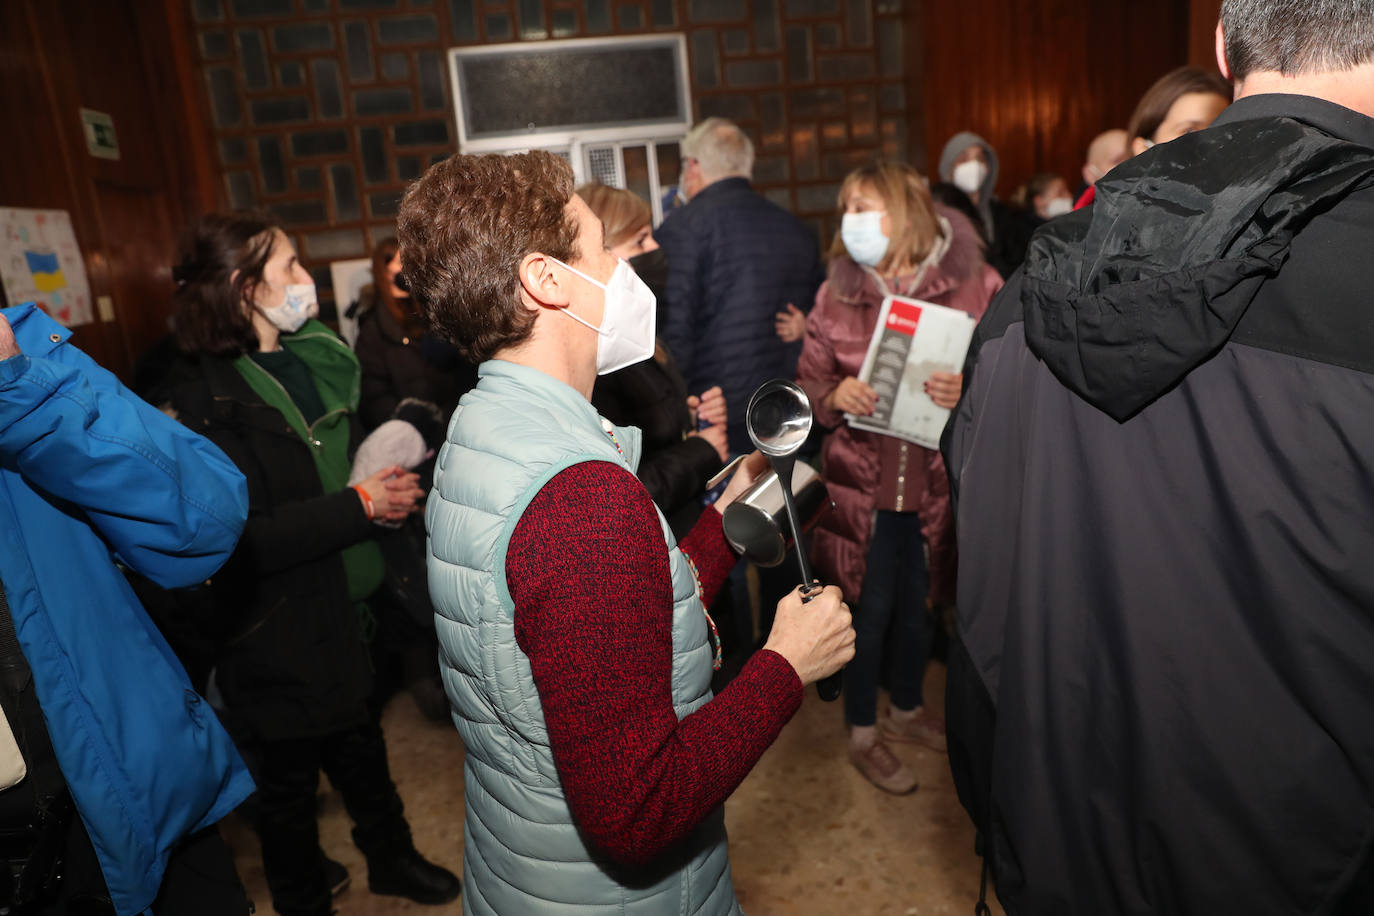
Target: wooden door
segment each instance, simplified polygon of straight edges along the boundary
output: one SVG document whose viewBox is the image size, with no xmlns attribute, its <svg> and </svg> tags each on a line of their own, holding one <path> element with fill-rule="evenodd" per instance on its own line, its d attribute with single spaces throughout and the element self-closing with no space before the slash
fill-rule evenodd
<svg viewBox="0 0 1374 916">
<path fill-rule="evenodd" d="M 0 206 L 67 210 L 71 215 L 94 298 L 108 297 L 113 313 L 74 329 L 74 341 L 98 361 L 126 379 L 138 355 L 166 333 L 171 291 L 170 266 L 180 228 L 198 213 L 215 205 L 213 180 L 206 182 L 208 135 L 186 84 L 191 80 L 185 11 L 180 0 L 9 0 L 0 4 L 0 121 L 11 128 L 5 168 L 0 170 Z M 120 155 L 118 160 L 95 159 L 87 150 L 78 112 L 85 107 L 113 117 Z"/>
</svg>

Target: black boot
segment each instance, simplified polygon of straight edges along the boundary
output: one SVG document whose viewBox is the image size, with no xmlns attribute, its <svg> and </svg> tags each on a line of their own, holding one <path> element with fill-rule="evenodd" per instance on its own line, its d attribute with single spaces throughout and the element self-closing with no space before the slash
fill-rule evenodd
<svg viewBox="0 0 1374 916">
<path fill-rule="evenodd" d="M 412 847 L 404 851 L 368 858 L 369 889 L 376 894 L 403 897 L 421 904 L 438 905 L 447 903 L 457 898 L 461 890 L 460 880 L 451 872 L 426 860 Z"/>
</svg>

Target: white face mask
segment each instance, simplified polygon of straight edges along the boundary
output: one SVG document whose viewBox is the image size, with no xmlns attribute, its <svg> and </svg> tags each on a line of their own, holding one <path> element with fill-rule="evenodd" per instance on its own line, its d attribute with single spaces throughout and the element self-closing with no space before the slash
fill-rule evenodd
<svg viewBox="0 0 1374 916">
<path fill-rule="evenodd" d="M 604 284 L 560 261 L 550 258 L 556 263 L 603 290 L 605 294 L 601 326 L 597 327 L 565 308 L 559 311 L 598 334 L 597 349 L 597 374 L 604 375 L 653 357 L 655 346 L 656 298 L 651 290 L 624 259 L 620 260 L 610 279 Z"/>
<path fill-rule="evenodd" d="M 1066 197 L 1058 197 L 1051 200 L 1045 207 L 1046 218 L 1051 219 L 1068 213 L 1073 210 L 1073 203 L 1071 199 Z"/>
<path fill-rule="evenodd" d="M 273 307 L 258 306 L 258 310 L 279 330 L 284 333 L 294 333 L 309 319 L 318 315 L 318 307 L 315 284 L 286 284 L 284 299 L 280 305 Z"/>
<path fill-rule="evenodd" d="M 979 192 L 988 173 L 988 165 L 974 159 L 955 166 L 952 171 L 952 182 L 961 190 L 968 194 L 974 194 Z"/>
<path fill-rule="evenodd" d="M 852 259 L 858 264 L 873 267 L 879 264 L 886 254 L 891 240 L 882 232 L 881 223 L 884 213 L 880 211 L 868 211 L 857 213 L 843 213 L 840 232 L 842 244 Z"/>
</svg>

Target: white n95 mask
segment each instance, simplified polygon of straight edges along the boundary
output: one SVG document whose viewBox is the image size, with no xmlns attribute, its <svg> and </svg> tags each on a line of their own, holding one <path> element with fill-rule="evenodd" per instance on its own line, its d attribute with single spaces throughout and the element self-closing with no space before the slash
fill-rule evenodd
<svg viewBox="0 0 1374 916">
<path fill-rule="evenodd" d="M 988 172 L 988 166 L 976 160 L 971 160 L 953 167 L 951 178 L 952 182 L 961 190 L 971 195 L 979 192 Z"/>
<path fill-rule="evenodd" d="M 1073 210 L 1073 202 L 1070 198 L 1062 197 L 1058 197 L 1051 200 L 1046 206 L 1046 214 L 1047 218 L 1053 218 L 1067 214 Z"/>
<path fill-rule="evenodd" d="M 294 333 L 310 318 L 318 314 L 318 307 L 315 284 L 286 284 L 283 302 L 277 307 L 258 307 L 263 315 L 279 330 L 284 333 Z"/>
<path fill-rule="evenodd" d="M 559 311 L 598 334 L 597 349 L 597 373 L 602 376 L 650 358 L 655 350 L 656 296 L 625 260 L 621 259 L 609 280 L 604 284 L 559 260 L 550 259 L 590 283 L 603 289 L 605 293 L 601 326 L 597 327 L 565 308 Z"/>
<path fill-rule="evenodd" d="M 890 239 L 882 232 L 881 223 L 884 213 L 880 211 L 868 211 L 857 213 L 846 213 L 842 216 L 840 233 L 842 243 L 850 256 L 856 263 L 875 268 L 885 256 L 890 244 Z"/>
</svg>

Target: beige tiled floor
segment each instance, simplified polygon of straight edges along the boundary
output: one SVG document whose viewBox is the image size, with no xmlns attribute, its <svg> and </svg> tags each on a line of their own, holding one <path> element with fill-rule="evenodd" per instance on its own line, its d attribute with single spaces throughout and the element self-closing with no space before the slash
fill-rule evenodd
<svg viewBox="0 0 1374 916">
<path fill-rule="evenodd" d="M 800 712 L 726 806 L 733 872 L 740 899 L 750 916 L 843 914 L 849 916 L 972 914 L 978 889 L 979 862 L 973 853 L 973 828 L 957 802 L 945 756 L 915 747 L 899 746 L 896 751 L 917 770 L 922 787 L 912 796 L 895 798 L 870 787 L 847 762 L 839 705 L 821 703 L 811 690 Z M 462 747 L 452 727 L 425 722 L 408 695 L 391 702 L 383 717 L 392 768 L 420 849 L 431 858 L 457 871 L 462 865 Z M 368 894 L 364 862 L 349 838 L 349 822 L 338 799 L 322 779 L 322 842 L 327 853 L 348 866 L 355 884 L 335 901 L 341 916 L 380 916 L 403 913 L 458 914 L 461 904 L 432 908 Z M 226 825 L 226 835 L 236 852 L 239 869 L 261 914 L 272 913 L 253 833 L 233 818 Z M 942 708 L 944 667 L 933 664 L 927 678 L 927 699 L 933 708 Z"/>
</svg>

